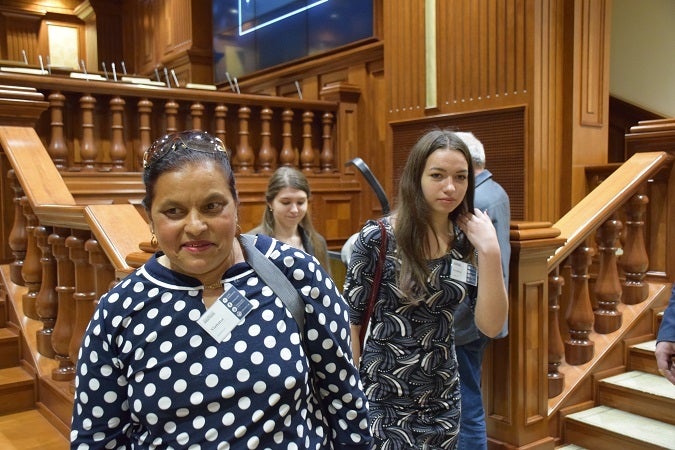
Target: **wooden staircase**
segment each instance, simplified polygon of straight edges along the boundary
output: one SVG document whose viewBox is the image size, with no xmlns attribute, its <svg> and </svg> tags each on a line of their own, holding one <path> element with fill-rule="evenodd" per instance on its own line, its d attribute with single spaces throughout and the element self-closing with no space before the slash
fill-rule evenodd
<svg viewBox="0 0 675 450">
<path fill-rule="evenodd" d="M 12 305 L 9 304 L 6 291 L 0 297 L 0 447 L 4 450 L 64 450 L 68 448 L 68 428 L 64 422 L 65 417 L 58 418 L 51 409 L 53 405 L 46 405 L 42 402 L 58 398 L 62 406 L 55 411 L 62 410 L 61 415 L 70 414 L 65 412 L 72 403 L 64 399 L 63 386 L 53 386 L 50 381 L 41 382 L 38 368 L 30 363 L 30 345 L 24 338 L 24 331 L 18 325 L 17 316 Z"/>
<path fill-rule="evenodd" d="M 627 345 L 626 367 L 615 374 L 605 373 L 594 382 L 595 402 L 586 409 L 567 414 L 562 422 L 562 439 L 566 444 L 557 448 L 567 450 L 581 449 L 598 450 L 630 450 L 675 449 L 675 386 L 658 373 L 654 356 L 655 340 L 647 340 Z M 661 320 L 656 320 L 656 330 Z"/>
</svg>

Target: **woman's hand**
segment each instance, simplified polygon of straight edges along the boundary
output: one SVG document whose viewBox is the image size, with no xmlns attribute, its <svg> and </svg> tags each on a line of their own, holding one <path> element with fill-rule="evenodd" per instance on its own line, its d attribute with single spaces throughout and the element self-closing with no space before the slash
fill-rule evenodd
<svg viewBox="0 0 675 450">
<path fill-rule="evenodd" d="M 675 365 L 673 362 L 673 358 L 675 358 L 675 342 L 661 341 L 656 344 L 655 355 L 659 372 L 673 384 L 675 385 Z"/>
<path fill-rule="evenodd" d="M 496 336 L 501 330 L 508 314 L 508 299 L 501 266 L 501 254 L 495 228 L 487 214 L 477 209 L 474 214 L 464 214 L 457 219 L 457 224 L 467 237 L 476 250 L 478 257 L 478 292 L 475 313 L 475 323 L 482 333 L 490 337 Z"/>
<path fill-rule="evenodd" d="M 491 252 L 495 251 L 499 252 L 499 244 L 497 238 L 496 231 L 490 218 L 486 212 L 475 209 L 473 214 L 467 213 L 460 216 L 457 220 L 457 224 L 467 237 L 478 253 L 485 252 Z"/>
</svg>

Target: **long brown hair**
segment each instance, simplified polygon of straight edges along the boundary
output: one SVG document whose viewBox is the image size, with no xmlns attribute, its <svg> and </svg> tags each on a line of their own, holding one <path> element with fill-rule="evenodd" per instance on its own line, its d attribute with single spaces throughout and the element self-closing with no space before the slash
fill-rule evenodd
<svg viewBox="0 0 675 450">
<path fill-rule="evenodd" d="M 468 212 L 473 213 L 475 183 L 471 155 L 465 143 L 451 130 L 432 130 L 423 135 L 412 147 L 399 181 L 398 200 L 394 230 L 401 266 L 399 278 L 399 287 L 410 296 L 425 293 L 426 280 L 429 275 L 427 261 L 431 251 L 427 237 L 428 230 L 432 228 L 430 219 L 431 212 L 422 192 L 421 181 L 427 160 L 432 153 L 440 149 L 451 149 L 459 151 L 464 155 L 468 165 L 468 187 L 462 203 L 448 215 L 452 225 L 459 215 Z"/>
<path fill-rule="evenodd" d="M 308 201 L 311 197 L 311 192 L 308 180 L 303 173 L 293 167 L 283 166 L 277 169 L 269 179 L 265 197 L 267 205 L 272 203 L 281 190 L 288 187 L 300 190 L 306 193 Z M 328 269 L 328 256 L 325 251 L 322 239 L 313 227 L 309 207 L 306 213 L 302 219 L 300 225 L 306 233 L 314 250 L 314 256 L 319 260 L 322 265 Z M 265 209 L 260 227 L 262 227 L 263 233 L 269 236 L 274 236 L 274 215 L 269 207 Z"/>
</svg>

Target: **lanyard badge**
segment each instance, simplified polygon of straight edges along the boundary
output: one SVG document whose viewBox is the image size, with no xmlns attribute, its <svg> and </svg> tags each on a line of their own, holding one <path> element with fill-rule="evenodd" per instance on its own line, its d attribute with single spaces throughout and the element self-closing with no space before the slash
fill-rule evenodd
<svg viewBox="0 0 675 450">
<path fill-rule="evenodd" d="M 473 286 L 477 286 L 477 271 L 476 267 L 472 265 L 459 260 L 455 260 L 453 259 L 451 263 L 451 269 L 450 278 L 454 280 L 466 283 Z"/>
<path fill-rule="evenodd" d="M 198 324 L 219 343 L 229 336 L 234 328 L 240 323 L 253 308 L 251 302 L 229 283 L 225 283 L 224 286 L 225 291 L 216 301 L 198 320 Z"/>
</svg>

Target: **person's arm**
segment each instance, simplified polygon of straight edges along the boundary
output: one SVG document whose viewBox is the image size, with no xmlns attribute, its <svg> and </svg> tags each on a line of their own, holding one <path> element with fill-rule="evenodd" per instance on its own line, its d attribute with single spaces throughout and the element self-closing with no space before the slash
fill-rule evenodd
<svg viewBox="0 0 675 450">
<path fill-rule="evenodd" d="M 353 357 L 348 338 L 350 331 L 348 319 L 348 307 L 337 286 L 328 286 L 325 281 L 327 277 L 325 270 L 321 277 L 314 277 L 309 288 L 298 290 L 306 304 L 311 305 L 311 312 L 306 315 L 305 333 L 307 337 L 306 346 L 313 369 L 317 390 L 328 413 L 327 419 L 333 434 L 331 438 L 337 449 L 370 449 L 371 439 L 368 423 L 367 399 L 364 393 L 358 370 L 353 363 Z"/>
<path fill-rule="evenodd" d="M 657 342 L 655 352 L 656 361 L 659 372 L 672 383 L 675 384 L 675 365 L 673 361 L 675 358 L 675 283 L 672 289 L 669 305 L 664 312 L 662 322 L 660 326 L 657 338 Z"/>
<path fill-rule="evenodd" d="M 351 338 L 351 343 L 352 355 L 355 366 L 358 368 L 359 366 L 361 354 L 361 348 L 360 337 L 361 325 L 350 324 Z"/>
<path fill-rule="evenodd" d="M 675 342 L 661 341 L 656 344 L 655 355 L 657 365 L 659 372 L 673 384 L 675 385 L 675 367 L 673 360 L 675 357 Z"/>
<path fill-rule="evenodd" d="M 104 312 L 105 295 L 104 295 L 84 335 L 77 364 L 76 386 L 70 436 L 71 448 L 104 448 L 110 446 L 119 449 L 131 448 L 130 441 L 125 431 L 131 422 L 129 405 L 127 405 L 127 385 L 121 382 L 125 375 L 115 362 L 115 344 L 107 340 Z"/>
<path fill-rule="evenodd" d="M 360 333 L 362 326 L 363 315 L 370 297 L 374 275 L 373 271 L 377 263 L 377 251 L 375 247 L 379 247 L 380 231 L 377 221 L 369 221 L 360 231 L 355 238 L 350 237 L 353 246 L 344 252 L 349 254 L 349 261 L 346 274 L 343 295 L 349 306 L 349 319 L 351 327 L 351 347 L 355 364 L 358 368 L 361 355 Z M 379 236 L 378 241 L 370 240 L 374 236 Z"/>
<path fill-rule="evenodd" d="M 494 337 L 501 331 L 508 314 L 508 300 L 502 270 L 501 255 L 495 229 L 488 215 L 476 209 L 474 214 L 468 214 L 458 218 L 458 224 L 473 245 L 478 255 L 478 288 L 475 312 L 475 322 L 480 331 L 488 337 Z"/>
</svg>

